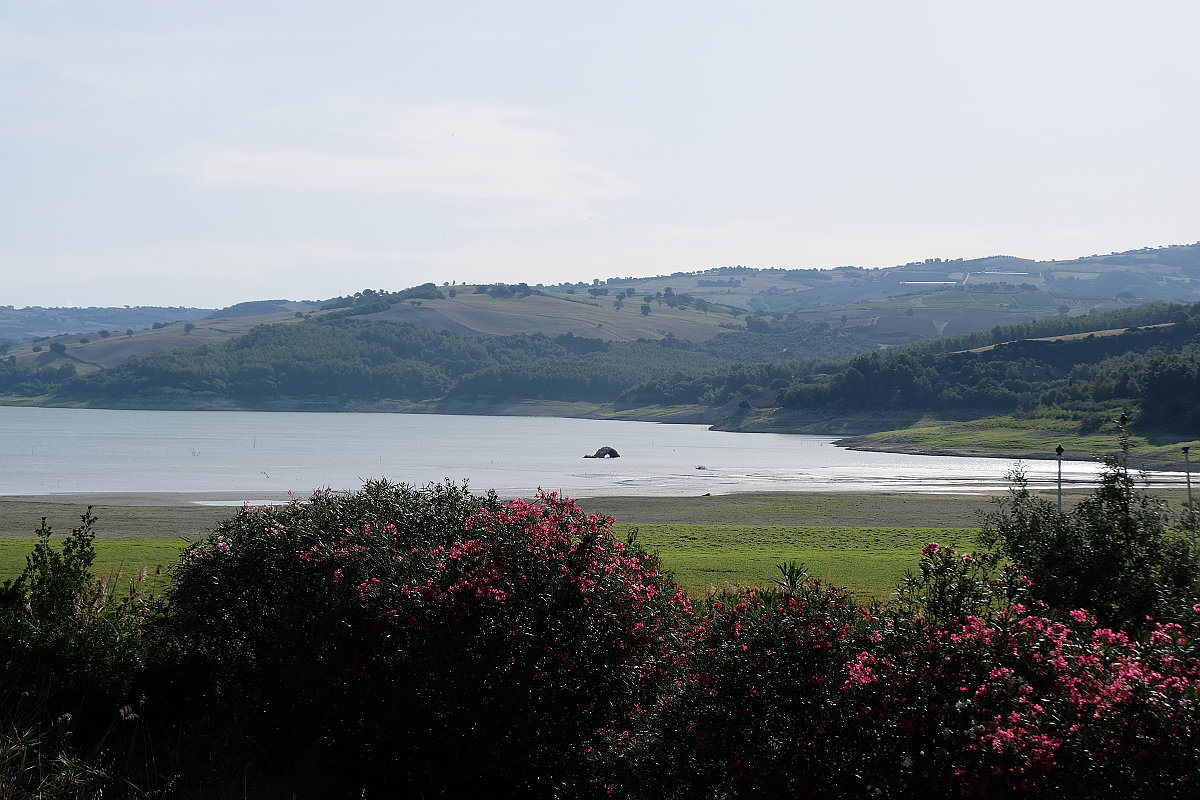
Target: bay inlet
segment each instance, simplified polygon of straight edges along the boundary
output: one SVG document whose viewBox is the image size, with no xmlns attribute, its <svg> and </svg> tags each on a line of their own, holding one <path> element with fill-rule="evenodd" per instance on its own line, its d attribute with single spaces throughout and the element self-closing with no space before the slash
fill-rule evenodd
<svg viewBox="0 0 1200 800">
<path fill-rule="evenodd" d="M 710 431 L 707 426 L 561 418 L 369 413 L 198 411 L 151 411 L 0 407 L 0 496 L 112 493 L 240 494 L 251 501 L 259 495 L 274 499 L 290 491 L 303 496 L 315 489 L 356 490 L 366 479 L 381 478 L 418 485 L 445 480 L 466 481 L 475 492 L 494 489 L 503 496 L 531 496 L 539 487 L 577 497 L 606 495 L 675 496 L 763 491 L 977 493 L 1006 490 L 1005 476 L 1016 463 L 1010 459 L 912 455 L 847 450 L 833 445 L 833 437 Z M 1085 462 L 1063 462 L 1063 482 L 1074 487 L 1092 484 L 1098 465 Z M 1030 461 L 1022 466 L 1033 485 L 1052 485 L 1057 475 L 1054 461 Z M 618 450 L 620 459 L 582 458 L 605 446 Z M 1182 483 L 1182 475 L 1161 472 L 1155 479 L 1166 484 Z"/>
</svg>

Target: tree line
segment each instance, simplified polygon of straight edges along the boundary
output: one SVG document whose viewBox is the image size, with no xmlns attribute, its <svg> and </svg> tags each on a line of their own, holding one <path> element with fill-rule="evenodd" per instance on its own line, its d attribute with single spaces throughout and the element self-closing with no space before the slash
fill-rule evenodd
<svg viewBox="0 0 1200 800">
<path fill-rule="evenodd" d="M 235 339 L 188 350 L 160 352 L 130 359 L 113 367 L 81 376 L 61 354 L 47 352 L 43 363 L 18 365 L 15 358 L 0 362 L 0 391 L 28 397 L 49 395 L 59 401 L 115 404 L 184 397 L 220 397 L 251 404 L 283 398 L 304 398 L 425 401 L 445 398 L 461 400 L 536 399 L 615 401 L 634 386 L 648 386 L 663 376 L 696 376 L 747 362 L 773 360 L 801 348 L 833 359 L 861 352 L 872 344 L 851 334 L 830 336 L 827 326 L 798 323 L 774 326 L 765 332 L 721 334 L 709 343 L 693 343 L 669 336 L 661 340 L 605 341 L 566 334 L 554 337 L 539 333 L 503 336 L 459 335 L 433 331 L 405 323 L 361 319 L 360 310 L 385 301 L 364 292 L 343 308 L 346 314 L 259 326 Z M 759 382 L 790 378 L 793 372 L 786 368 Z"/>
<path fill-rule="evenodd" d="M 741 363 L 694 375 L 673 370 L 629 388 L 622 397 L 631 403 L 721 403 L 740 396 L 762 405 L 833 410 L 934 410 L 999 413 L 1049 406 L 1087 413 L 1122 407 L 1137 411 L 1146 427 L 1185 429 L 1200 427 L 1200 407 L 1195 400 L 1200 389 L 1200 305 L 1155 304 L 1094 315 L 1052 318 L 887 349 L 871 349 L 842 361 L 826 358 L 799 340 L 767 361 Z M 773 343 L 785 344 L 789 321 L 758 317 L 757 323 L 768 323 Z M 752 331 L 727 340 L 755 347 Z M 1037 339 L 1073 335 L 1077 338 L 1046 342 Z M 1119 335 L 1097 335 L 1093 332 L 1120 330 Z"/>
<path fill-rule="evenodd" d="M 1142 425 L 1168 429 L 1200 425 L 1200 412 L 1195 399 L 1200 383 L 1200 306 L 1160 306 L 1146 308 L 1139 314 L 1092 318 L 1091 327 L 1136 318 L 1149 327 L 1133 326 L 1119 334 L 1046 341 L 1027 339 L 1011 341 L 983 350 L 948 350 L 952 346 L 1009 336 L 1014 331 L 997 329 L 988 336 L 970 335 L 943 343 L 938 353 L 929 345 L 859 355 L 832 373 L 807 375 L 779 392 L 778 403 L 788 408 L 899 409 L 945 409 L 1003 411 L 1049 406 L 1086 412 L 1115 407 L 1140 408 Z M 1046 329 L 1069 330 L 1085 323 L 1050 320 L 1021 327 L 1026 334 L 1047 336 Z"/>
</svg>

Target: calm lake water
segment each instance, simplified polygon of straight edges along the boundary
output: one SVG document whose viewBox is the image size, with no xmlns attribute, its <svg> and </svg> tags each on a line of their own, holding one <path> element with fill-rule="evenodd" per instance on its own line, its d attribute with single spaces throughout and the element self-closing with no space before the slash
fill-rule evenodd
<svg viewBox="0 0 1200 800">
<path fill-rule="evenodd" d="M 505 496 L 528 496 L 540 487 L 574 496 L 715 494 L 752 491 L 823 491 L 981 492 L 1005 489 L 1004 475 L 1015 462 L 1005 459 L 916 456 L 852 451 L 834 446 L 830 437 L 715 432 L 703 426 L 552 418 L 345 413 L 129 411 L 0 407 L 0 496 L 90 492 L 243 492 L 248 499 L 291 491 L 305 494 L 316 488 L 354 489 L 366 479 L 381 477 L 421 485 L 445 479 L 466 480 L 476 492 L 493 488 Z M 1095 464 L 1063 462 L 1065 482 L 1089 483 L 1095 473 Z M 1054 461 L 1026 463 L 1031 481 L 1054 483 Z M 582 459 L 604 445 L 620 451 L 620 459 Z"/>
</svg>

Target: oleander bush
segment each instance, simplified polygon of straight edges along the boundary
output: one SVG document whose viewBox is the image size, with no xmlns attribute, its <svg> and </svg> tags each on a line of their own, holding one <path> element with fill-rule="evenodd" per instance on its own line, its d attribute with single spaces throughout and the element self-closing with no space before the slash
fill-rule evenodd
<svg viewBox="0 0 1200 800">
<path fill-rule="evenodd" d="M 663 682 L 679 668 L 692 615 L 682 592 L 636 544 L 613 537 L 610 519 L 584 514 L 571 502 L 551 493 L 505 505 L 448 483 L 420 489 L 374 481 L 354 495 L 323 494 L 279 508 L 246 509 L 183 554 L 169 598 L 168 634 L 192 675 L 200 677 L 214 697 L 241 717 L 256 716 L 261 736 L 363 789 L 434 796 L 573 796 L 602 791 L 603 776 L 595 773 L 586 748 L 595 732 L 654 700 Z"/>
<path fill-rule="evenodd" d="M 654 705 L 642 708 L 623 726 L 607 731 L 608 752 L 625 793 L 647 798 L 802 797 L 833 788 L 831 782 L 847 783 L 845 755 L 829 745 L 842 738 L 833 706 L 846 662 L 856 653 L 867 623 L 867 615 L 837 589 L 807 578 L 799 564 L 782 565 L 780 586 L 721 593 L 710 599 L 703 619 L 696 627 L 685 676 L 665 691 Z"/>
<path fill-rule="evenodd" d="M 1188 797 L 1194 792 L 1200 753 L 1200 668 L 1195 647 L 1196 611 L 1186 632 L 1180 624 L 1153 624 L 1142 642 L 1101 625 L 1086 610 L 1057 611 L 1032 598 L 1033 582 L 1010 567 L 990 579 L 992 600 L 962 607 L 960 616 L 922 615 L 920 600 L 905 602 L 905 592 L 924 592 L 924 579 L 904 587 L 895 609 L 881 609 L 867 647 L 847 664 L 842 706 L 859 732 L 849 752 L 891 796 L 1054 797 Z M 932 544 L 924 549 L 922 562 L 937 582 L 988 582 L 981 559 Z"/>
<path fill-rule="evenodd" d="M 1191 798 L 1200 779 L 1200 604 L 1155 572 L 1154 616 L 1123 627 L 1109 621 L 1142 603 L 1140 591 L 1098 591 L 1103 613 L 1055 599 L 1075 598 L 991 554 L 962 553 L 931 542 L 890 601 L 865 609 L 794 564 L 783 564 L 777 585 L 722 592 L 695 608 L 650 554 L 612 534 L 612 519 L 589 515 L 555 493 L 507 503 L 448 482 L 419 488 L 375 480 L 353 493 L 324 492 L 278 507 L 244 508 L 182 554 L 165 601 L 149 608 L 132 595 L 119 599 L 91 578 L 91 514 L 58 551 L 44 525 L 23 576 L 0 587 L 0 797 L 620 797 L 650 800 L 755 797 L 808 798 Z M 1105 483 L 1078 515 L 1092 531 L 1138 532 L 1100 524 L 1130 493 Z M 1005 518 L 1012 541 L 1040 545 L 1044 524 L 1080 525 L 1037 509 Z M 1140 526 L 1163 525 L 1135 504 L 1129 511 Z M 1147 536 L 1187 543 L 1176 531 L 1158 527 Z"/>
<path fill-rule="evenodd" d="M 896 602 L 872 609 L 856 609 L 818 581 L 785 581 L 777 590 L 755 591 L 711 603 L 685 679 L 623 729 L 608 733 L 622 795 L 647 798 L 858 797 L 1184 798 L 1193 796 L 1200 771 L 1200 669 L 1196 643 L 1198 606 L 1189 628 L 1177 623 L 1155 624 L 1143 641 L 1101 626 L 1083 609 L 1059 615 L 1029 597 L 1031 582 L 1010 568 L 999 572 L 989 560 L 930 543 L 923 551 L 920 572 L 901 585 Z"/>
</svg>

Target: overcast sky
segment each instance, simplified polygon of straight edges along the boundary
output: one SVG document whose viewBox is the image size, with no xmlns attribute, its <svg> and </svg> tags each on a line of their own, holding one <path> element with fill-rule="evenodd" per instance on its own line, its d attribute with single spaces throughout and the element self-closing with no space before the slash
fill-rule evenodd
<svg viewBox="0 0 1200 800">
<path fill-rule="evenodd" d="M 534 283 L 659 274 L 737 264 L 761 267 L 889 266 L 913 260 L 1010 254 L 1045 260 L 1199 240 L 1200 2 L 1021 0 L 770 0 L 766 1 L 378 0 L 0 0 L 0 305 L 177 305 L 217 307 L 248 299 L 322 299 L 366 288 L 398 289 L 429 281 Z"/>
</svg>

